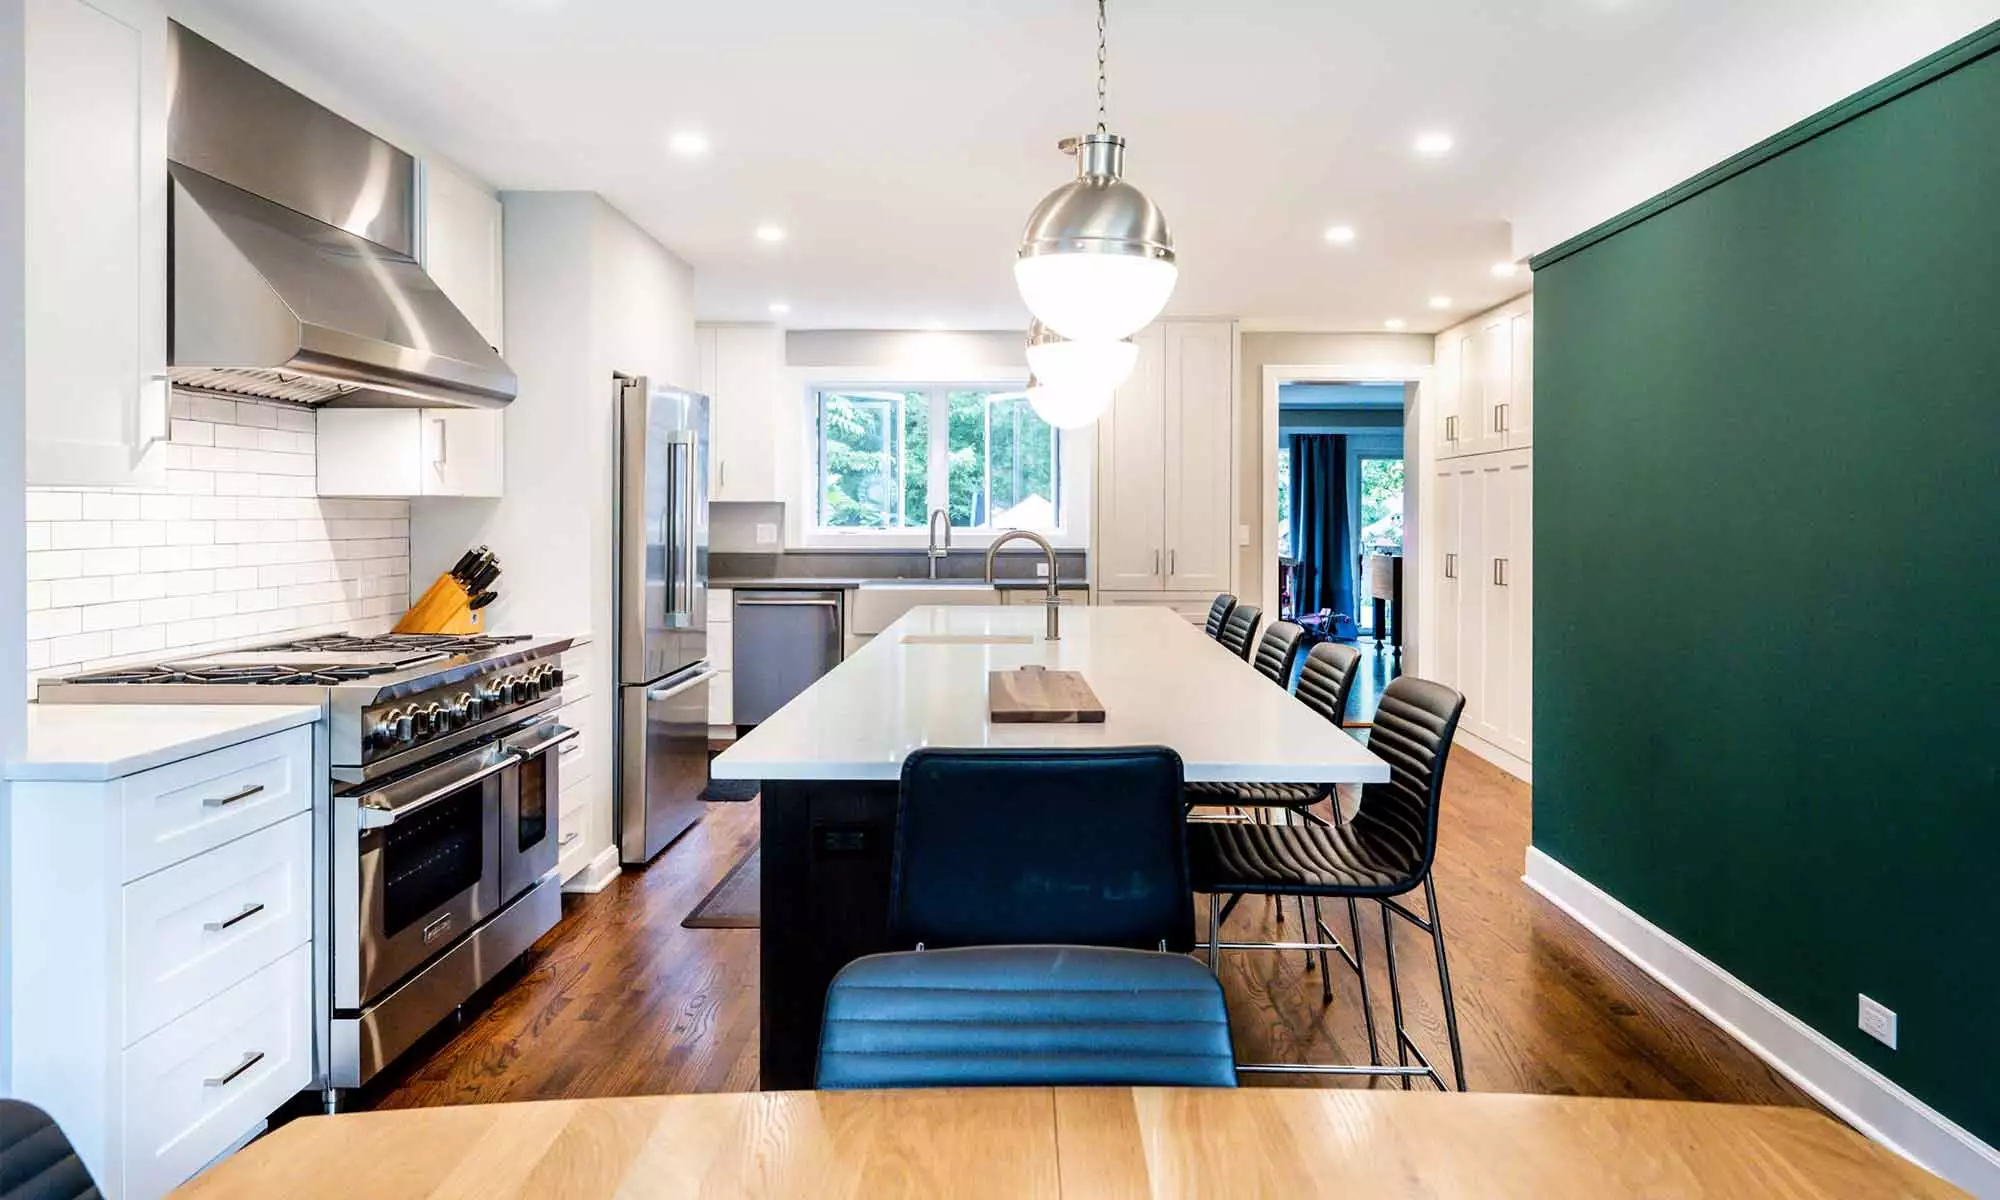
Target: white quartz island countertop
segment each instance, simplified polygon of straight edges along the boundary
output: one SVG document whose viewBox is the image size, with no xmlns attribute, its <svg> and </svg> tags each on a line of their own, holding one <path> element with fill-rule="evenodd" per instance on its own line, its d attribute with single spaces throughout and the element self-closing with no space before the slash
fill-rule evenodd
<svg viewBox="0 0 2000 1200">
<path fill-rule="evenodd" d="M 1064 607 L 1059 641 L 1046 642 L 1042 607 L 931 607 L 914 608 L 712 761 L 711 775 L 718 779 L 897 780 L 906 755 L 921 747 L 1060 748 L 1165 745 L 1181 754 L 1187 781 L 1376 782 L 1389 778 L 1388 767 L 1362 745 L 1168 609 L 1148 607 Z M 1079 671 L 1107 712 L 1102 724 L 992 724 L 987 717 L 988 673 L 1029 664 Z"/>
<path fill-rule="evenodd" d="M 316 705 L 32 704 L 27 707 L 26 752 L 5 764 L 5 778 L 14 781 L 105 781 L 318 720 L 323 710 Z"/>
</svg>

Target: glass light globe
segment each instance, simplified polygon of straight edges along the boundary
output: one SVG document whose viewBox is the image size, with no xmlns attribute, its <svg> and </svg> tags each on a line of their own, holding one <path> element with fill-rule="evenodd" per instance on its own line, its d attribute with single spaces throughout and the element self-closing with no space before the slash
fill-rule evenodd
<svg viewBox="0 0 2000 1200">
<path fill-rule="evenodd" d="M 1032 409 L 1041 419 L 1057 429 L 1072 430 L 1094 423 L 1109 406 L 1112 397 L 1109 390 L 1095 392 L 1032 381 L 1026 392 Z"/>
<path fill-rule="evenodd" d="M 1031 342 L 1026 351 L 1027 362 L 1032 375 L 1042 383 L 1061 389 L 1107 396 L 1130 377 L 1137 361 L 1138 349 L 1133 341 L 1081 341 L 1056 339 Z"/>
<path fill-rule="evenodd" d="M 1085 342 L 1111 342 L 1131 336 L 1154 320 L 1164 308 L 1177 282 L 1177 268 L 1171 260 L 1117 254 L 1084 252 L 1080 253 L 1047 253 L 1018 258 L 1015 264 L 1016 283 L 1028 310 L 1061 336 Z"/>
</svg>

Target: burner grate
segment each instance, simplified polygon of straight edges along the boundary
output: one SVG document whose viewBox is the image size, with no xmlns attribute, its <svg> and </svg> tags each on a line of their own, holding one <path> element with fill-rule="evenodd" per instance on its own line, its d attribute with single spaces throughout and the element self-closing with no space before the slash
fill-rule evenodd
<svg viewBox="0 0 2000 1200">
<path fill-rule="evenodd" d="M 208 684 L 309 685 L 329 686 L 391 672 L 398 667 L 378 664 L 360 665 L 303 666 L 275 664 L 256 666 L 216 666 L 212 667 L 157 665 L 111 670 L 67 678 L 64 682 L 72 684 Z"/>
<path fill-rule="evenodd" d="M 388 653 L 402 651 L 420 651 L 438 653 L 468 653 L 494 649 L 506 644 L 528 640 L 530 635 L 394 634 L 371 636 L 343 634 L 327 634 L 250 648 L 253 653 Z"/>
</svg>

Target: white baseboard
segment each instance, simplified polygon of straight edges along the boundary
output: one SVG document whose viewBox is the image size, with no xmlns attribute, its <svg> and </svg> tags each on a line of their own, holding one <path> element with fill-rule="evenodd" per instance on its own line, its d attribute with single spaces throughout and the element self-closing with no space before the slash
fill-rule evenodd
<svg viewBox="0 0 2000 1200">
<path fill-rule="evenodd" d="M 618 847 L 615 843 L 605 847 L 582 869 L 562 886 L 562 892 L 592 894 L 603 891 L 620 873 Z"/>
<path fill-rule="evenodd" d="M 1545 853 L 1531 846 L 1527 851 L 1524 882 L 1699 1011 L 1704 1016 L 1865 1135 L 1978 1196 L 2000 1197 L 2000 1153 L 1753 989 Z"/>
<path fill-rule="evenodd" d="M 1525 783 L 1532 783 L 1532 768 L 1530 762 L 1500 748 L 1470 732 L 1462 724 L 1454 738 L 1454 748 L 1463 747 L 1484 760 Z"/>
</svg>

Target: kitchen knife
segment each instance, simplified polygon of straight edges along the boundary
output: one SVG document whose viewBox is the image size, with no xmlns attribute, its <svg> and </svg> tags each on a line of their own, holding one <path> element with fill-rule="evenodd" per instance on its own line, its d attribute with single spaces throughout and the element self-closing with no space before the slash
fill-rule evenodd
<svg viewBox="0 0 2000 1200">
<path fill-rule="evenodd" d="M 466 582 L 467 591 L 475 595 L 488 590 L 492 582 L 500 576 L 501 572 L 497 563 L 489 563 Z"/>
<path fill-rule="evenodd" d="M 467 576 L 469 570 L 478 559 L 478 549 L 468 549 L 448 572 L 453 578 L 463 581 Z"/>
<path fill-rule="evenodd" d="M 487 606 L 497 598 L 497 592 L 491 591 L 484 591 L 470 601 L 469 607 L 470 611 L 477 611 Z"/>
</svg>

